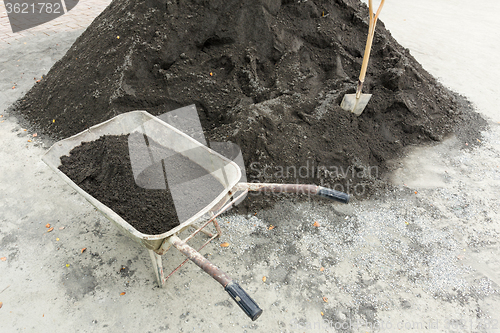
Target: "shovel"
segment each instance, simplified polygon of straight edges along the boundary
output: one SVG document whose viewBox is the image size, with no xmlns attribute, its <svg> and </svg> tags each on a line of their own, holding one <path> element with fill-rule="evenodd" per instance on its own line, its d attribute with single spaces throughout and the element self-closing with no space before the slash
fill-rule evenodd
<svg viewBox="0 0 500 333">
<path fill-rule="evenodd" d="M 373 38 L 374 36 L 375 28 L 379 15 L 384 4 L 385 0 L 382 0 L 377 11 L 375 16 L 373 12 L 372 0 L 369 0 L 369 30 L 360 74 L 357 86 L 357 90 L 355 94 L 346 94 L 343 99 L 341 105 L 342 109 L 352 112 L 358 116 L 362 113 L 369 101 L 372 95 L 370 94 L 362 94 L 362 88 L 364 81 L 369 60 Z"/>
</svg>

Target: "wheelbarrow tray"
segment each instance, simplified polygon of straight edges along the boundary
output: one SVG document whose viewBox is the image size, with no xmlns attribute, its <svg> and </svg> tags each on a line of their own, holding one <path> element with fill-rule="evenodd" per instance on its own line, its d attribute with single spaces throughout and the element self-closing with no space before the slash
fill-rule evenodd
<svg viewBox="0 0 500 333">
<path fill-rule="evenodd" d="M 148 249 L 154 251 L 159 249 L 165 239 L 180 233 L 195 222 L 203 219 L 220 202 L 225 202 L 229 196 L 228 192 L 237 184 L 241 177 L 241 171 L 237 164 L 209 148 L 172 126 L 145 111 L 133 111 L 116 116 L 109 120 L 94 126 L 75 135 L 55 143 L 42 158 L 44 162 L 77 192 L 81 195 L 128 236 Z M 188 158 L 205 169 L 208 173 L 219 181 L 225 189 L 207 205 L 189 218 L 176 227 L 164 233 L 155 235 L 144 234 L 136 229 L 110 208 L 85 191 L 66 175 L 57 168 L 61 165 L 61 157 L 69 154 L 71 150 L 85 142 L 94 141 L 105 135 L 127 135 L 133 132 L 141 132 L 150 136 L 158 143 Z"/>
</svg>

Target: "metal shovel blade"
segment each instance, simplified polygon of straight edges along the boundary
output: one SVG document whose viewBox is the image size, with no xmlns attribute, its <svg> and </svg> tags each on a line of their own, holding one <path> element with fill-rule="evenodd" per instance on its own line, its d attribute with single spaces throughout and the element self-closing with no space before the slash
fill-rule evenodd
<svg viewBox="0 0 500 333">
<path fill-rule="evenodd" d="M 362 113 L 369 101 L 372 95 L 373 94 L 360 94 L 359 98 L 356 98 L 356 94 L 346 94 L 343 99 L 341 103 L 342 110 L 343 109 L 347 111 L 350 111 L 356 115 L 358 116 Z"/>
</svg>

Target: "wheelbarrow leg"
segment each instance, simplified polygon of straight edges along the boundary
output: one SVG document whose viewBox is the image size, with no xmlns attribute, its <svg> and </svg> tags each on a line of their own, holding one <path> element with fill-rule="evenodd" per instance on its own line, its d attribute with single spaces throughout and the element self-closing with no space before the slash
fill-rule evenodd
<svg viewBox="0 0 500 333">
<path fill-rule="evenodd" d="M 152 260 L 156 278 L 160 287 L 164 287 L 166 280 L 182 267 L 189 259 L 187 259 L 183 262 L 168 275 L 165 277 L 162 265 L 161 255 L 165 254 L 173 243 L 166 238 L 160 248 L 155 251 L 149 250 L 150 255 Z M 237 198 L 233 200 L 223 208 L 221 208 L 217 214 L 214 214 L 212 210 L 210 213 L 211 218 L 201 226 L 197 228 L 197 230 L 184 240 L 183 243 L 186 243 L 192 238 L 199 232 L 203 230 L 208 224 L 212 222 L 215 228 L 217 233 L 214 235 L 210 233 L 204 233 L 211 238 L 200 247 L 198 251 L 202 249 L 214 239 L 220 236 L 222 232 L 216 218 L 218 216 L 227 209 L 244 195 L 248 192 L 244 190 Z"/>
<path fill-rule="evenodd" d="M 152 250 L 148 250 L 149 253 L 153 264 L 153 267 L 158 284 L 161 289 L 162 287 L 163 289 L 165 280 L 164 275 L 162 264 L 162 260 L 161 256 L 156 253 Z"/>
<path fill-rule="evenodd" d="M 204 230 L 204 228 L 209 224 L 207 223 L 201 226 L 195 223 L 193 223 L 192 222 L 191 227 L 195 229 L 196 231 L 193 236 L 197 233 L 200 232 L 204 233 L 206 235 L 211 238 L 215 236 L 214 235 L 208 231 Z M 220 227 L 217 221 L 213 216 L 214 216 L 213 212 L 210 212 L 211 214 L 212 219 L 211 220 L 215 228 L 217 233 L 215 238 L 220 236 L 222 232 L 221 231 Z"/>
<path fill-rule="evenodd" d="M 216 219 L 215 220 L 215 215 L 211 210 L 210 214 L 211 218 L 208 222 L 201 226 L 198 225 L 194 223 L 190 226 L 196 229 L 196 232 L 191 235 L 185 241 L 189 240 L 190 239 L 200 231 L 209 237 L 213 239 L 219 237 L 221 237 L 220 236 L 222 232 L 220 227 Z M 204 228 L 211 222 L 212 222 L 217 232 L 215 238 L 213 234 L 209 232 L 204 230 Z"/>
<path fill-rule="evenodd" d="M 184 260 L 182 263 L 167 276 L 165 277 L 162 265 L 162 259 L 161 255 L 166 253 L 170 247 L 170 241 L 164 241 L 164 242 L 158 251 L 148 250 L 153 264 L 153 268 L 159 287 L 164 287 L 166 280 L 182 267 L 189 259 Z M 214 239 L 220 236 L 221 230 L 214 216 L 212 219 L 200 227 L 192 234 L 187 238 L 183 241 L 185 242 L 189 241 L 193 237 L 199 232 L 203 232 L 210 237 L 198 250 L 199 251 L 202 249 Z M 204 232 L 203 228 L 205 228 L 212 221 L 217 231 L 216 235 L 206 232 Z"/>
<path fill-rule="evenodd" d="M 193 223 L 192 225 L 191 223 L 191 227 L 196 230 L 200 229 L 199 231 L 201 232 L 207 236 L 211 238 L 212 236 L 213 238 L 213 234 L 208 231 L 205 230 L 197 224 Z"/>
<path fill-rule="evenodd" d="M 214 227 L 216 228 L 217 233 L 217 237 L 220 237 L 222 233 L 221 229 L 216 219 L 215 220 L 215 216 L 213 212 L 211 210 L 210 214 L 213 220 Z"/>
</svg>

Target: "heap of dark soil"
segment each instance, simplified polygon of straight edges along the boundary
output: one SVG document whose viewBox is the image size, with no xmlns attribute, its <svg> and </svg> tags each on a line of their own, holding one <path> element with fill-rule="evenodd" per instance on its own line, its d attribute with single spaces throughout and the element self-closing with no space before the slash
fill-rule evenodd
<svg viewBox="0 0 500 333">
<path fill-rule="evenodd" d="M 459 133 L 477 138 L 483 121 L 456 96 L 440 84 L 393 38 L 380 21 L 377 26 L 364 91 L 374 95 L 363 114 L 358 117 L 338 107 L 345 94 L 354 92 L 361 65 L 368 28 L 368 8 L 357 0 L 312 0 L 304 1 L 282 0 L 114 0 L 77 40 L 64 57 L 53 66 L 49 73 L 18 102 L 15 109 L 38 127 L 39 131 L 58 139 L 69 136 L 124 112 L 141 108 L 157 115 L 195 102 L 208 139 L 212 141 L 233 141 L 241 147 L 250 180 L 285 182 L 316 183 L 350 191 L 348 183 L 372 182 L 382 177 L 390 160 L 399 156 L 405 146 L 441 140 L 459 125 L 467 127 Z M 322 165 L 330 172 L 312 172 Z M 302 166 L 302 174 L 296 172 Z"/>
<path fill-rule="evenodd" d="M 84 190 L 102 203 L 110 208 L 140 232 L 151 235 L 163 233 L 179 225 L 179 221 L 170 191 L 167 186 L 166 190 L 158 190 L 144 189 L 135 183 L 129 156 L 128 135 L 120 136 L 104 136 L 92 142 L 85 142 L 71 151 L 69 156 L 60 157 L 62 165 L 58 168 Z"/>
</svg>

